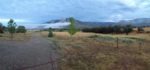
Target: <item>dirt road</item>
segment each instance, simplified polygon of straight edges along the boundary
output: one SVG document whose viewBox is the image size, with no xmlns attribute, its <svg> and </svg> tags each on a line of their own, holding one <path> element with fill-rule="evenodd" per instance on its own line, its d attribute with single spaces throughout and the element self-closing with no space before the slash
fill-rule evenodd
<svg viewBox="0 0 150 70">
<path fill-rule="evenodd" d="M 57 57 L 57 53 L 56 52 L 53 48 L 55 48 L 55 47 L 48 39 L 44 38 L 38 34 L 35 33 L 34 35 L 33 33 L 31 39 L 24 41 L 0 41 L 0 70 L 58 70 L 57 67 L 57 63 L 53 62 Z"/>
</svg>

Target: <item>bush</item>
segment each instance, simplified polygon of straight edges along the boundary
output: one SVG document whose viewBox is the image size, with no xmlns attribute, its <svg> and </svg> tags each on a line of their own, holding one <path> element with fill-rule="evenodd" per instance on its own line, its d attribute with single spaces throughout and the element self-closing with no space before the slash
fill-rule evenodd
<svg viewBox="0 0 150 70">
<path fill-rule="evenodd" d="M 5 26 L 2 25 L 2 23 L 0 23 L 0 33 L 4 33 Z"/>
<path fill-rule="evenodd" d="M 24 26 L 18 26 L 17 31 L 15 32 L 20 33 L 26 33 L 27 30 L 26 29 Z"/>
<path fill-rule="evenodd" d="M 131 31 L 132 33 L 133 29 L 131 25 L 126 25 L 123 30 L 124 30 L 124 32 L 128 35 Z"/>
<path fill-rule="evenodd" d="M 0 33 L 4 33 L 4 32 L 0 27 Z"/>
<path fill-rule="evenodd" d="M 53 37 L 53 33 L 51 28 L 49 28 L 49 32 L 48 37 Z"/>
</svg>

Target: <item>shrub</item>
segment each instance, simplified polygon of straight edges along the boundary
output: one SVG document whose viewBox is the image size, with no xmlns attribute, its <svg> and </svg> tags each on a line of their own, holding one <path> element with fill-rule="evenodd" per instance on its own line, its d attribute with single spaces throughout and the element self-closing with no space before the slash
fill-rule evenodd
<svg viewBox="0 0 150 70">
<path fill-rule="evenodd" d="M 124 34 L 125 32 L 127 36 L 131 31 L 132 33 L 133 29 L 131 25 L 126 25 L 124 28 Z"/>
<path fill-rule="evenodd" d="M 17 33 L 26 33 L 27 30 L 26 29 L 24 26 L 18 26 L 17 31 Z"/>
<path fill-rule="evenodd" d="M 51 28 L 49 28 L 49 32 L 48 37 L 53 37 L 53 33 Z"/>
<path fill-rule="evenodd" d="M 5 26 L 2 25 L 2 23 L 0 23 L 0 33 L 4 33 Z"/>
</svg>

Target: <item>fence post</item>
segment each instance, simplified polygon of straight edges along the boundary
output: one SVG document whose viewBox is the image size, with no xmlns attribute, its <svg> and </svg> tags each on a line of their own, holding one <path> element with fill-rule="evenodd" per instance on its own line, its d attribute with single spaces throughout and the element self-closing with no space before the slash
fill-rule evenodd
<svg viewBox="0 0 150 70">
<path fill-rule="evenodd" d="M 116 40 L 117 44 L 117 48 L 119 48 L 119 38 L 117 36 L 117 42 Z"/>
</svg>

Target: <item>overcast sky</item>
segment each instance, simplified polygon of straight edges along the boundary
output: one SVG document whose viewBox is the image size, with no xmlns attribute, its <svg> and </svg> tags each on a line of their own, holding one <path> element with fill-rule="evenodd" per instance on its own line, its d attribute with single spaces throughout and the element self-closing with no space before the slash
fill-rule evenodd
<svg viewBox="0 0 150 70">
<path fill-rule="evenodd" d="M 77 19 L 84 21 L 117 21 L 125 19 L 145 18 L 149 18 L 150 16 L 150 0 L 0 0 L 0 22 L 8 21 L 9 18 L 13 18 L 14 19 L 18 22 L 40 22 L 40 23 L 48 21 L 48 20 L 65 18 L 70 17 L 74 17 Z"/>
</svg>

